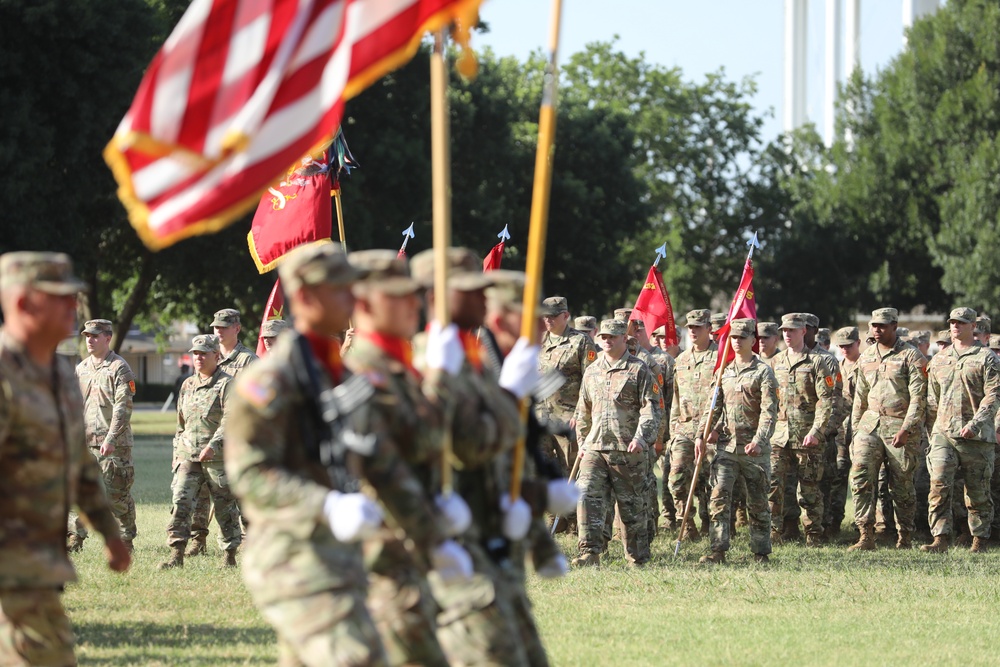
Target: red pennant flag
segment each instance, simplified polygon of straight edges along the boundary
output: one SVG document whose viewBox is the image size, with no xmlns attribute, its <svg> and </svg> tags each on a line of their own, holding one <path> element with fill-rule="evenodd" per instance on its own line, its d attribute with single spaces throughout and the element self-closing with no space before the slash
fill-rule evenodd
<svg viewBox="0 0 1000 667">
<path fill-rule="evenodd" d="M 505 245 L 504 241 L 502 241 L 495 245 L 484 259 L 483 262 L 483 272 L 500 269 Z"/>
<path fill-rule="evenodd" d="M 405 64 L 418 51 L 423 33 L 454 24 L 452 35 L 463 48 L 468 46 L 469 32 L 477 24 L 479 0 L 264 0 L 194 0 L 147 69 L 133 101 L 103 153 L 119 185 L 118 193 L 141 240 L 154 251 L 193 235 L 212 233 L 232 223 L 257 203 L 261 192 L 276 181 L 295 161 L 327 144 L 339 128 L 344 104 L 387 73 Z M 459 70 L 471 59 L 459 60 Z"/>
<path fill-rule="evenodd" d="M 656 266 L 651 266 L 645 282 L 635 303 L 630 319 L 635 320 L 642 319 L 648 336 L 662 325 L 665 329 L 667 345 L 676 345 L 678 341 L 674 316 L 669 296 L 661 275 Z"/>
<path fill-rule="evenodd" d="M 407 256 L 405 251 L 405 247 L 401 247 L 398 252 L 397 254 L 397 258 L 407 259 Z"/>
<path fill-rule="evenodd" d="M 724 364 L 730 363 L 735 357 L 735 353 L 729 341 L 729 336 L 732 320 L 736 319 L 749 318 L 756 320 L 756 306 L 752 283 L 754 274 L 752 260 L 748 257 L 738 289 L 733 299 L 727 317 L 726 323 L 721 327 L 719 335 L 719 349 L 715 368 L 715 372 Z M 759 346 L 756 341 L 753 348 L 755 352 L 759 352 Z"/>
<path fill-rule="evenodd" d="M 265 307 L 257 344 L 256 353 L 258 357 L 263 357 L 266 353 L 266 351 L 261 333 L 263 332 L 263 326 L 267 321 L 277 319 L 284 319 L 284 297 L 279 278 L 275 283 L 270 294 Z"/>
<path fill-rule="evenodd" d="M 286 253 L 303 244 L 329 241 L 332 231 L 331 177 L 326 162 L 326 154 L 315 160 L 309 157 L 303 158 L 299 167 L 290 171 L 277 186 L 269 188 L 262 196 L 247 237 L 250 253 L 260 273 L 272 270 Z"/>
</svg>

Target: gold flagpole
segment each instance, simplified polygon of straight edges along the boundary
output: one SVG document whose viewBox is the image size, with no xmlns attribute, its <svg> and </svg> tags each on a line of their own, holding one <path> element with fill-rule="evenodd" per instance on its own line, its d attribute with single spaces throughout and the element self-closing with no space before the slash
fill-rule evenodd
<svg viewBox="0 0 1000 667">
<path fill-rule="evenodd" d="M 346 255 L 347 250 L 346 243 L 346 237 L 343 213 L 341 199 L 341 189 L 338 187 L 337 189 L 332 191 L 335 202 L 337 217 L 339 234 L 342 247 Z"/>
<path fill-rule="evenodd" d="M 523 296 L 522 329 L 520 334 L 534 344 L 538 343 L 537 311 L 536 306 L 539 300 L 544 260 L 551 187 L 556 115 L 556 102 L 558 87 L 557 57 L 560 29 L 562 0 L 553 0 L 552 4 L 549 43 L 549 60 L 546 67 L 542 101 L 540 106 L 538 143 L 537 147 L 526 264 L 526 281 Z M 526 444 L 524 433 L 528 419 L 529 399 L 525 398 L 520 402 L 521 433 L 514 450 L 510 495 L 512 501 L 520 496 Z"/>
<path fill-rule="evenodd" d="M 431 125 L 434 269 L 434 316 L 442 328 L 450 323 L 447 282 L 448 268 L 448 250 L 451 245 L 451 215 L 450 138 L 447 93 L 447 67 L 444 55 L 445 33 L 443 29 L 435 34 L 430 64 Z M 450 416 L 446 416 L 446 427 L 443 431 L 441 483 L 443 495 L 447 496 L 453 492 L 452 469 L 452 436 L 450 426 Z"/>
</svg>

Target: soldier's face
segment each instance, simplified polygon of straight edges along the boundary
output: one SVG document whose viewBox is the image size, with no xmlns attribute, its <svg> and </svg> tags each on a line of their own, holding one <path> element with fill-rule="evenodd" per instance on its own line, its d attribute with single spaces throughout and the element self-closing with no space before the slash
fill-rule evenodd
<svg viewBox="0 0 1000 667">
<path fill-rule="evenodd" d="M 193 359 L 193 364 L 196 371 L 200 374 L 206 376 L 212 375 L 215 371 L 218 365 L 219 355 L 217 352 L 207 352 L 196 350 L 191 352 Z"/>
<path fill-rule="evenodd" d="M 76 321 L 77 299 L 76 295 L 54 295 L 34 289 L 27 289 L 23 295 L 23 301 L 20 302 L 19 315 L 26 320 L 27 328 L 34 338 L 42 338 L 57 345 L 64 338 L 77 332 Z"/>
<path fill-rule="evenodd" d="M 797 349 L 804 345 L 806 332 L 805 329 L 799 328 L 789 328 L 787 329 L 782 329 L 782 337 L 787 347 Z"/>
<path fill-rule="evenodd" d="M 408 339 L 412 338 L 419 326 L 419 318 L 421 306 L 421 300 L 416 292 L 399 296 L 387 294 L 376 289 L 372 289 L 367 295 L 364 301 L 359 303 L 359 309 L 364 308 L 367 312 L 371 319 L 371 324 L 376 331 L 383 334 Z"/>
<path fill-rule="evenodd" d="M 752 353 L 752 346 L 754 341 L 753 337 L 730 336 L 731 345 L 737 355 L 744 354 L 748 351 Z"/>
<path fill-rule="evenodd" d="M 546 329 L 546 331 L 559 334 L 566 328 L 569 318 L 569 312 L 563 312 L 555 315 L 543 315 L 542 319 Z"/>
<path fill-rule="evenodd" d="M 88 353 L 97 358 L 102 358 L 107 355 L 110 349 L 110 345 L 111 335 L 106 333 L 96 334 L 84 333 Z"/>
<path fill-rule="evenodd" d="M 274 345 L 275 337 L 264 337 L 262 339 L 264 347 L 266 351 L 270 351 L 273 345 Z"/>
<path fill-rule="evenodd" d="M 450 303 L 452 320 L 460 329 L 472 329 L 480 326 L 484 323 L 487 309 L 487 303 L 484 289 L 464 291 L 465 290 L 450 289 Z"/>
<path fill-rule="evenodd" d="M 767 336 L 760 339 L 762 352 L 765 352 L 769 354 L 774 351 L 777 346 L 778 340 L 778 336 Z"/>
<path fill-rule="evenodd" d="M 975 324 L 971 323 L 962 322 L 955 320 L 949 320 L 949 328 L 951 335 L 953 341 L 957 340 L 966 343 L 971 342 L 973 338 Z"/>
<path fill-rule="evenodd" d="M 598 343 L 602 350 L 606 352 L 611 356 L 616 358 L 621 356 L 626 350 L 627 343 L 625 335 L 598 334 L 597 339 Z"/>
<path fill-rule="evenodd" d="M 873 335 L 877 343 L 887 346 L 889 346 L 895 343 L 897 323 L 871 323 L 870 327 Z"/>
<path fill-rule="evenodd" d="M 710 331 L 709 327 L 702 325 L 688 325 L 687 328 L 691 339 L 694 344 L 700 347 L 704 346 L 708 343 L 710 336 Z"/>
<path fill-rule="evenodd" d="M 228 349 L 235 347 L 241 327 L 238 323 L 224 327 L 218 326 L 213 327 L 214 334 L 219 337 L 222 346 Z"/>
<path fill-rule="evenodd" d="M 860 341 L 855 341 L 847 345 L 843 345 L 839 346 L 845 358 L 846 358 L 850 361 L 856 361 L 860 354 Z"/>
<path fill-rule="evenodd" d="M 355 301 L 350 285 L 335 285 L 327 283 L 304 286 L 293 295 L 296 324 L 300 321 L 307 330 L 327 336 L 336 335 L 348 328 Z"/>
</svg>

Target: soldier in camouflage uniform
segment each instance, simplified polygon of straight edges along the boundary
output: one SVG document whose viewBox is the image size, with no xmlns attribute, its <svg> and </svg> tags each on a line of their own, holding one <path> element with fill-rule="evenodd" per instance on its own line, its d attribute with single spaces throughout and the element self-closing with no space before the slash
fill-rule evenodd
<svg viewBox="0 0 1000 667">
<path fill-rule="evenodd" d="M 778 323 L 774 322 L 766 321 L 757 323 L 757 333 L 760 351 L 759 356 L 762 361 L 769 364 L 770 360 L 778 354 L 778 343 L 781 336 Z"/>
<path fill-rule="evenodd" d="M 90 356 L 77 365 L 76 372 L 84 398 L 87 443 L 101 467 L 103 481 L 114 513 L 121 527 L 123 540 L 130 551 L 137 531 L 135 521 L 135 504 L 130 492 L 134 477 L 132 454 L 133 442 L 130 423 L 135 385 L 134 375 L 124 359 L 110 350 L 112 327 L 110 320 L 89 320 L 82 329 Z M 71 510 L 67 548 L 71 552 L 81 550 L 88 531 L 75 513 Z"/>
<path fill-rule="evenodd" d="M 657 482 L 655 472 L 655 466 L 664 449 L 664 442 L 669 439 L 667 409 L 665 398 L 665 372 L 659 361 L 660 357 L 653 354 L 641 345 L 639 338 L 630 333 L 627 337 L 627 350 L 646 364 L 656 380 L 659 389 L 658 393 L 660 418 L 657 427 L 657 437 L 653 447 L 647 448 L 647 464 L 645 497 L 646 503 L 644 514 L 646 519 L 648 539 L 651 543 L 657 534 L 659 512 Z M 628 323 L 628 332 L 642 329 L 642 320 L 633 320 Z M 621 535 L 620 516 L 617 523 Z"/>
<path fill-rule="evenodd" d="M 551 421 L 567 424 L 571 432 L 570 436 L 547 436 L 548 444 L 543 444 L 543 450 L 552 452 L 564 475 L 568 476 L 575 462 L 578 446 L 572 436 L 575 426 L 573 415 L 579 396 L 583 373 L 596 357 L 597 349 L 589 336 L 568 326 L 569 316 L 567 300 L 563 297 L 553 296 L 543 300 L 541 313 L 546 330 L 542 337 L 539 358 L 539 369 L 542 374 L 555 369 L 565 375 L 567 382 L 558 391 L 537 407 L 538 418 L 544 423 Z M 566 522 L 560 521 L 558 526 L 566 526 L 565 531 L 575 532 L 575 517 L 570 517 Z"/>
<path fill-rule="evenodd" d="M 782 317 L 781 330 L 787 347 L 774 358 L 771 365 L 778 383 L 779 409 L 778 420 L 772 442 L 772 480 L 770 494 L 772 521 L 772 543 L 783 539 L 780 532 L 784 510 L 786 475 L 795 475 L 798 480 L 797 502 L 801 507 L 808 546 L 819 546 L 822 540 L 823 500 L 819 486 L 825 467 L 824 455 L 825 439 L 834 415 L 834 396 L 836 381 L 828 366 L 828 357 L 805 348 L 805 320 L 798 312 Z"/>
<path fill-rule="evenodd" d="M 994 469 L 990 483 L 991 495 L 994 505 L 994 510 L 993 519 L 991 523 L 991 540 L 996 541 L 1000 536 L 1000 510 L 996 509 L 1000 506 L 1000 466 L 994 465 Z M 989 347 L 994 354 L 1000 355 L 1000 335 L 995 334 L 991 334 Z M 997 416 L 995 423 L 998 431 L 1000 431 L 1000 409 L 998 409 Z M 995 447 L 995 451 L 1000 455 L 1000 442 Z"/>
<path fill-rule="evenodd" d="M 274 345 L 279 334 L 290 327 L 289 323 L 281 319 L 273 319 L 265 322 L 262 326 L 260 336 L 264 346 L 265 353 L 269 351 Z"/>
<path fill-rule="evenodd" d="M 766 562 L 771 551 L 770 534 L 771 517 L 768 502 L 770 486 L 770 439 L 774 430 L 777 413 L 776 381 L 772 370 L 754 354 L 752 348 L 756 334 L 755 322 L 751 319 L 736 319 L 731 322 L 730 337 L 736 356 L 721 376 L 720 395 L 713 413 L 705 416 L 713 425 L 709 438 L 716 442 L 716 454 L 711 466 L 711 497 L 710 554 L 699 559 L 702 563 L 721 564 L 730 546 L 730 529 L 734 487 L 738 478 L 744 479 L 750 532 L 750 547 L 756 562 Z M 700 433 L 696 439 L 696 455 L 705 455 L 706 444 Z"/>
<path fill-rule="evenodd" d="M 357 492 L 360 477 L 374 489 L 392 524 L 404 532 L 418 557 L 449 577 L 472 574 L 468 556 L 456 543 L 445 539 L 441 520 L 425 490 L 395 449 L 387 424 L 374 417 L 364 396 L 372 387 L 365 379 L 352 377 L 341 361 L 335 334 L 347 326 L 353 302 L 350 285 L 364 274 L 350 266 L 338 244 L 302 246 L 286 256 L 278 271 L 295 319 L 294 330 L 283 334 L 267 357 L 248 368 L 236 384 L 224 450 L 228 474 L 250 520 L 242 572 L 253 600 L 279 636 L 279 665 L 341 666 L 389 664 L 366 605 L 367 581 L 359 542 L 382 526 L 382 513 L 366 494 Z M 333 392 L 338 417 L 332 424 L 323 417 L 331 403 L 319 400 Z"/>
<path fill-rule="evenodd" d="M 221 531 L 219 543 L 224 552 L 222 567 L 235 567 L 237 550 L 242 542 L 238 508 L 223 467 L 222 450 L 231 377 L 219 368 L 219 340 L 213 335 L 194 336 L 190 351 L 196 373 L 184 381 L 178 401 L 178 424 L 173 443 L 173 474 L 171 519 L 167 528 L 168 542 L 171 552 L 169 559 L 160 565 L 160 569 L 183 567 L 186 546 L 191 534 L 191 516 L 197 492 L 202 484 L 207 484 L 215 509 L 215 516 Z"/>
<path fill-rule="evenodd" d="M 688 312 L 686 316 L 687 327 L 691 338 L 691 346 L 677 357 L 669 428 L 671 433 L 670 468 L 667 484 L 675 506 L 676 516 L 682 517 L 695 469 L 694 438 L 703 431 L 703 418 L 710 400 L 718 347 L 710 338 L 710 311 L 702 309 Z M 708 468 L 707 459 L 696 482 L 696 497 L 703 531 L 708 529 L 708 509 L 709 501 Z M 692 518 L 681 538 L 695 540 L 701 538 Z M 710 447 L 707 455 L 710 459 L 714 450 Z"/>
<path fill-rule="evenodd" d="M 839 535 L 844 519 L 851 466 L 851 447 L 853 439 L 850 414 L 848 412 L 841 421 L 836 436 L 836 464 L 832 470 L 833 480 L 831 481 L 829 499 L 824 495 L 824 525 L 827 538 L 832 538 Z M 845 405 L 853 405 L 856 384 L 855 371 L 860 354 L 860 339 L 857 327 L 844 327 L 831 334 L 831 344 L 839 348 L 844 357 L 840 364 L 840 369 L 844 390 L 843 396 Z"/>
<path fill-rule="evenodd" d="M 942 552 L 948 549 L 953 529 L 951 505 L 956 470 L 964 471 L 966 490 L 965 494 L 969 528 L 974 540 L 970 550 L 977 553 L 986 550 L 994 509 L 989 487 L 996 455 L 996 419 L 1000 398 L 1000 361 L 997 356 L 974 340 L 975 312 L 969 308 L 957 308 L 950 313 L 949 322 L 953 343 L 951 347 L 933 357 L 928 367 L 928 390 L 927 413 L 928 423 L 933 423 L 930 439 L 931 449 L 927 459 L 931 475 L 931 492 L 929 500 L 929 522 L 934 541 L 920 548 L 925 551 Z"/>
<path fill-rule="evenodd" d="M 674 392 L 675 371 L 676 363 L 674 357 L 668 352 L 665 325 L 654 330 L 652 338 L 653 346 L 651 351 L 662 368 L 664 378 L 662 395 L 664 400 L 663 418 L 661 427 L 663 440 L 663 452 L 659 459 L 662 479 L 661 499 L 662 507 L 662 516 L 665 528 L 672 530 L 676 528 L 676 507 L 667 483 L 670 469 L 670 445 L 671 435 L 669 430 Z"/>
<path fill-rule="evenodd" d="M 585 374 L 575 415 L 581 457 L 579 483 L 581 494 L 578 510 L 580 556 L 573 563 L 577 565 L 598 565 L 603 545 L 603 531 L 609 498 L 618 502 L 624 532 L 622 539 L 629 564 L 642 565 L 649 559 L 649 543 L 643 511 L 645 504 L 643 493 L 646 483 L 647 449 L 655 444 L 660 416 L 659 386 L 646 365 L 627 352 L 625 336 L 628 326 L 619 320 L 604 320 L 597 335 L 603 352 Z"/>
<path fill-rule="evenodd" d="M 912 548 L 915 504 L 913 478 L 919 454 L 920 429 L 924 419 L 926 387 L 926 359 L 913 347 L 895 336 L 899 314 L 894 308 L 881 308 L 873 311 L 870 324 L 877 344 L 867 348 L 858 361 L 851 424 L 853 437 L 852 452 L 851 486 L 855 507 L 855 521 L 860 533 L 859 541 L 849 550 L 874 550 L 874 496 L 877 476 L 884 460 L 890 472 L 890 485 L 898 535 L 896 549 Z"/>
<path fill-rule="evenodd" d="M 710 316 L 711 337 L 717 345 L 720 343 L 719 338 L 721 334 L 721 328 L 725 325 L 728 315 L 727 313 L 715 313 Z"/>
<path fill-rule="evenodd" d="M 596 318 L 593 316 L 587 316 L 585 315 L 574 318 L 574 328 L 579 331 L 586 333 L 590 337 L 592 341 L 595 340 L 597 328 Z"/>
<path fill-rule="evenodd" d="M 86 445 L 83 400 L 71 365 L 54 352 L 74 324 L 77 304 L 75 295 L 86 286 L 72 275 L 71 259 L 62 253 L 13 252 L 0 256 L 0 306 L 6 319 L 0 337 L 0 475 L 4 486 L 0 502 L 0 665 L 75 665 L 72 628 L 59 599 L 64 585 L 77 579 L 71 562 L 66 555 L 65 533 L 69 508 L 75 506 L 104 538 L 109 566 L 118 573 L 128 568 L 131 558 L 101 485 L 101 469 Z"/>
<path fill-rule="evenodd" d="M 985 347 L 989 347 L 989 338 L 991 334 L 991 318 L 985 315 L 978 315 L 975 322 L 974 339 Z"/>
</svg>

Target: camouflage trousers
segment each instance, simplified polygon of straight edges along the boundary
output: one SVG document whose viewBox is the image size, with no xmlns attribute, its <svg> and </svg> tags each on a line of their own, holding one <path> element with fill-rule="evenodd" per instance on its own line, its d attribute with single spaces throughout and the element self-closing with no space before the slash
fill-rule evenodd
<svg viewBox="0 0 1000 667">
<path fill-rule="evenodd" d="M 183 548 L 191 536 L 192 513 L 199 488 L 202 484 L 206 484 L 216 509 L 215 517 L 220 529 L 219 547 L 227 551 L 238 548 L 242 540 L 238 507 L 229 485 L 227 475 L 221 461 L 204 462 L 188 461 L 180 461 L 175 464 L 172 488 L 172 504 L 171 519 L 167 528 L 168 546 Z"/>
<path fill-rule="evenodd" d="M 819 485 L 822 479 L 825 465 L 822 444 L 819 448 L 805 449 L 793 449 L 789 447 L 776 447 L 772 449 L 771 456 L 772 477 L 769 498 L 773 529 L 780 531 L 785 514 L 784 509 L 786 476 L 794 475 L 798 478 L 797 501 L 801 508 L 801 516 L 804 529 L 807 535 L 822 536 L 823 500 Z"/>
<path fill-rule="evenodd" d="M 662 486 L 660 490 L 661 508 L 661 515 L 665 526 L 672 527 L 677 523 L 676 506 L 674 500 L 671 494 L 668 481 L 671 467 L 671 457 L 670 446 L 668 445 L 659 461 L 662 477 Z"/>
<path fill-rule="evenodd" d="M 678 435 L 674 437 L 671 443 L 670 458 L 670 471 L 668 476 L 667 483 L 675 509 L 675 514 L 679 521 L 683 516 L 684 509 L 690 489 L 695 467 L 694 441 L 685 436 Z M 696 485 L 694 500 L 697 504 L 698 512 L 701 522 L 702 529 L 707 529 L 709 520 L 709 498 L 710 494 L 709 475 L 711 451 L 703 462 Z M 693 521 L 693 515 L 689 520 Z"/>
<path fill-rule="evenodd" d="M 765 451 L 757 456 L 749 456 L 742 451 L 732 453 L 720 449 L 714 457 L 710 472 L 711 494 L 710 507 L 711 521 L 709 530 L 711 551 L 727 551 L 730 547 L 730 535 L 734 502 L 734 492 L 740 479 L 744 480 L 745 498 L 750 537 L 750 549 L 754 554 L 771 554 L 770 528 L 771 518 L 768 497 L 771 484 L 769 453 Z"/>
<path fill-rule="evenodd" d="M 191 533 L 192 538 L 201 538 L 203 541 L 209 533 L 209 524 L 212 504 L 208 484 L 202 483 L 195 498 L 194 509 L 192 510 Z"/>
<path fill-rule="evenodd" d="M 365 542 L 366 566 L 369 571 L 368 584 L 368 605 L 390 665 L 421 665 L 446 667 L 448 663 L 443 649 L 438 639 L 435 619 L 439 611 L 427 580 L 402 541 L 396 538 L 388 528 L 383 528 L 378 536 Z"/>
<path fill-rule="evenodd" d="M 929 501 L 929 522 L 932 536 L 951 536 L 955 533 L 951 499 L 958 488 L 955 482 L 956 471 L 962 470 L 965 478 L 965 502 L 968 512 L 968 525 L 972 536 L 990 538 L 990 529 L 994 513 L 994 507 L 990 492 L 990 487 L 996 456 L 996 449 L 994 444 L 936 434 L 931 436 L 928 459 L 931 481 Z"/>
<path fill-rule="evenodd" d="M 839 530 L 843 522 L 845 514 L 847 494 L 849 485 L 851 460 L 848 447 L 839 440 L 829 442 L 826 448 L 824 476 L 821 482 L 821 489 L 823 494 L 824 514 L 823 524 L 825 528 L 832 526 Z"/>
<path fill-rule="evenodd" d="M 889 471 L 889 486 L 897 529 L 911 534 L 914 530 L 915 501 L 914 476 L 919 460 L 916 441 L 912 433 L 908 443 L 902 447 L 893 447 L 890 441 L 876 433 L 870 434 L 856 433 L 852 445 L 851 487 L 855 508 L 855 523 L 859 528 L 872 527 L 875 523 L 875 497 L 879 472 L 884 462 Z"/>
<path fill-rule="evenodd" d="M 37 665 L 72 666 L 77 664 L 73 650 L 74 638 L 71 626 L 60 600 L 60 592 L 57 588 L 45 589 L 34 589 L 0 590 L 0 665 L 7 667 Z"/>
<path fill-rule="evenodd" d="M 471 580 L 445 582 L 433 572 L 428 577 L 435 598 L 442 610 L 437 617 L 437 636 L 447 657 L 447 664 L 457 667 L 496 666 L 527 667 L 529 663 L 521 637 L 521 630 L 515 603 L 516 591 L 515 574 L 503 571 L 512 567 L 509 563 L 502 565 L 493 562 L 480 544 L 467 540 L 462 542 L 472 558 L 474 574 Z"/>
<path fill-rule="evenodd" d="M 604 529 L 609 509 L 617 502 L 624 532 L 622 536 L 627 559 L 632 563 L 641 564 L 649 560 L 649 541 L 646 528 L 645 505 L 647 455 L 643 452 L 630 453 L 618 451 L 597 451 L 587 449 L 581 461 L 578 483 L 582 495 L 578 505 L 579 549 L 584 553 L 601 553 L 604 545 Z"/>
<path fill-rule="evenodd" d="M 929 532 L 928 515 L 928 498 L 930 491 L 930 478 L 927 457 L 929 453 L 929 441 L 926 429 L 922 429 L 922 434 L 918 456 L 917 466 L 914 475 L 915 509 L 915 527 L 917 531 Z"/>
<path fill-rule="evenodd" d="M 122 540 L 133 540 L 137 535 L 135 502 L 131 495 L 131 490 L 135 473 L 130 451 L 117 450 L 113 456 L 100 456 L 97 449 L 90 449 L 98 460 L 102 473 L 102 480 L 114 515 L 120 526 Z M 88 530 L 76 511 L 71 509 L 69 517 L 68 533 L 84 539 L 88 536 Z"/>
<path fill-rule="evenodd" d="M 647 451 L 648 456 L 645 483 L 645 490 L 643 494 L 645 502 L 643 513 L 645 519 L 648 541 L 652 543 L 658 532 L 658 526 L 657 519 L 660 513 L 657 483 L 655 468 L 657 464 L 657 458 L 654 450 L 650 447 Z M 615 536 L 619 537 L 624 533 L 618 504 L 614 502 L 614 506 L 609 506 L 604 531 L 605 544 L 609 543 Z"/>
<path fill-rule="evenodd" d="M 1000 505 L 1000 467 L 994 465 L 993 473 L 991 477 L 990 490 L 994 506 L 994 512 L 993 519 L 991 523 L 991 536 L 1000 536 L 1000 513 L 997 509 Z M 995 445 L 995 456 L 1000 454 L 1000 444 Z"/>
<path fill-rule="evenodd" d="M 922 429 L 922 433 L 917 454 L 917 461 L 914 473 L 914 489 L 915 503 L 914 522 L 915 530 L 930 531 L 927 521 L 928 509 L 928 498 L 930 490 L 930 478 L 927 463 L 927 456 L 929 452 L 929 444 L 926 429 Z M 877 532 L 893 532 L 895 521 L 889 465 L 886 461 L 879 471 L 876 501 L 875 527 Z M 963 521 L 967 518 L 964 502 L 953 503 L 953 512 L 956 519 L 961 517 Z M 964 480 L 956 477 L 956 488 L 964 488 Z M 952 494 L 957 498 L 961 498 L 960 494 Z"/>
<path fill-rule="evenodd" d="M 388 664 L 373 622 L 365 605 L 365 595 L 362 588 L 324 591 L 304 596 L 259 605 L 262 615 L 277 630 L 280 667 L 327 667 L 384 667 Z"/>
</svg>

